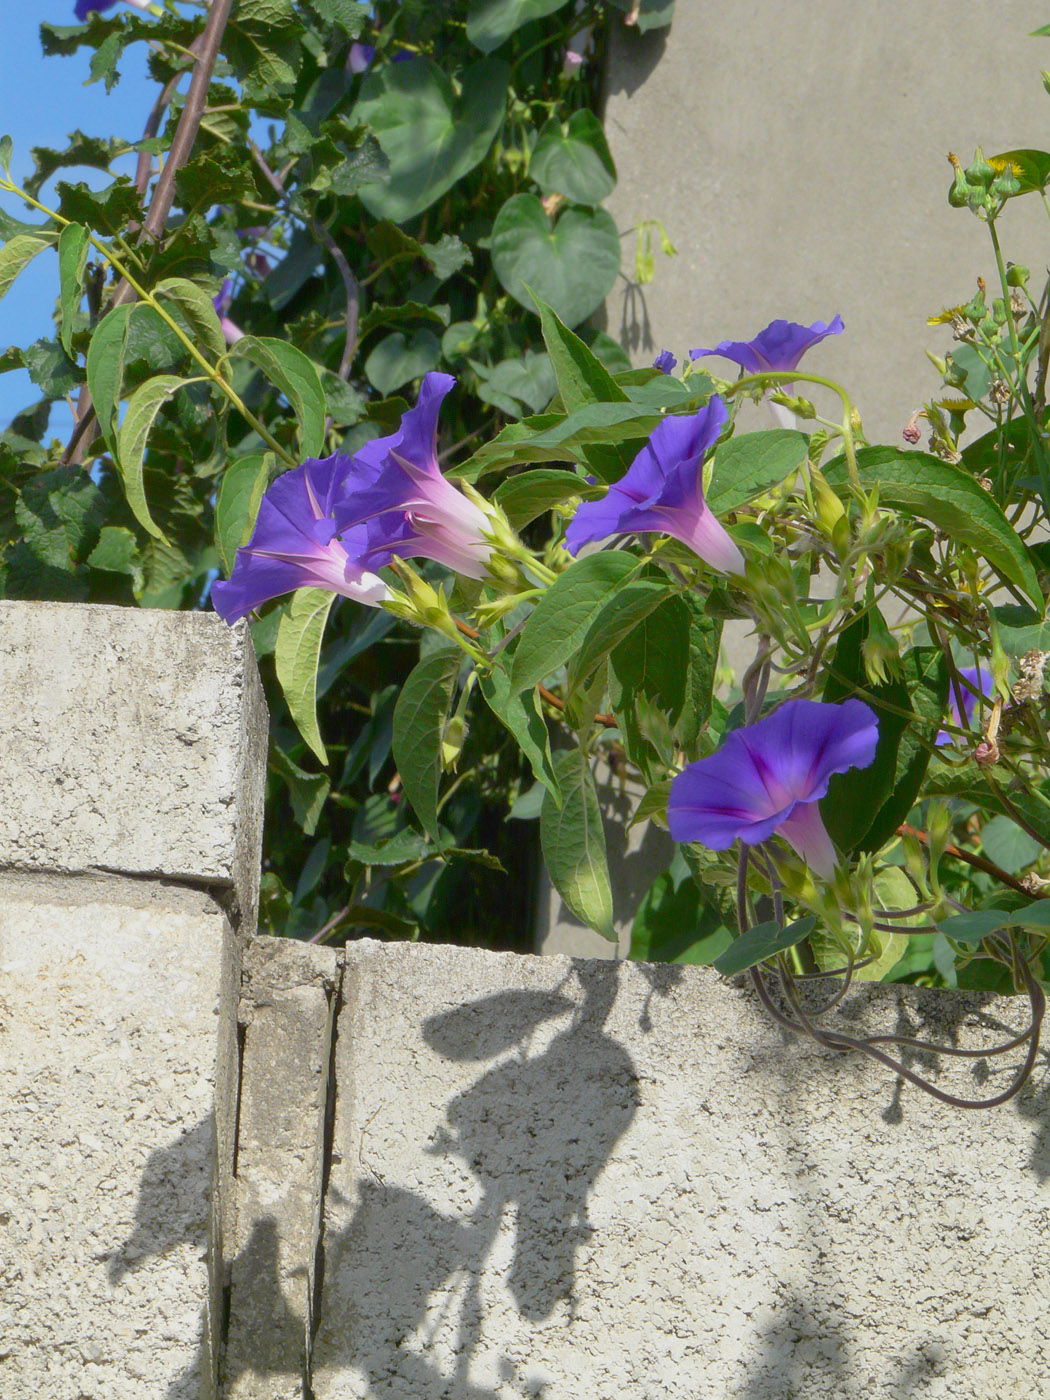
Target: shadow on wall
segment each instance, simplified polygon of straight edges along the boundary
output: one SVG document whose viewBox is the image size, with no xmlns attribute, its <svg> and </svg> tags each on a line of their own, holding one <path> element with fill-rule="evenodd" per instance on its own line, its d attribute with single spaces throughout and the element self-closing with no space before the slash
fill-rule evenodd
<svg viewBox="0 0 1050 1400">
<path fill-rule="evenodd" d="M 349 1227 L 327 1244 L 319 1356 L 325 1367 L 344 1365 L 362 1370 L 379 1393 L 419 1400 L 496 1400 L 508 1392 L 479 1385 L 469 1377 L 482 1340 L 483 1303 L 480 1284 L 508 1218 L 515 1221 L 509 1259 L 503 1277 L 518 1314 L 530 1322 L 542 1322 L 563 1302 L 573 1303 L 577 1254 L 593 1234 L 587 1210 L 588 1195 L 640 1105 L 637 1077 L 631 1056 L 604 1028 L 619 985 L 616 964 L 577 960 L 570 974 L 583 990 L 580 1002 L 557 992 L 508 990 L 431 1018 L 423 1024 L 424 1040 L 441 1056 L 462 1062 L 503 1056 L 446 1106 L 444 1125 L 425 1151 L 459 1157 L 477 1179 L 481 1193 L 473 1210 L 455 1217 L 438 1212 L 423 1196 L 377 1178 L 362 1185 Z M 546 1022 L 568 1016 L 568 1024 L 532 1054 L 528 1043 Z M 434 1293 L 455 1293 L 455 1318 L 435 1315 Z M 455 1355 L 453 1374 L 424 1339 L 443 1332 L 445 1353 Z M 516 1393 L 527 1384 L 506 1356 L 497 1365 Z"/>
<path fill-rule="evenodd" d="M 450 1154 L 465 1162 L 481 1187 L 477 1205 L 457 1216 L 440 1212 L 422 1195 L 378 1176 L 362 1182 L 348 1227 L 325 1240 L 320 1346 L 327 1364 L 364 1370 L 377 1392 L 420 1400 L 497 1400 L 504 1393 L 473 1384 L 468 1378 L 482 1329 L 481 1280 L 508 1217 L 515 1221 L 511 1255 L 502 1277 L 521 1318 L 542 1322 L 565 1300 L 572 1306 L 578 1253 L 593 1234 L 588 1217 L 588 1195 L 640 1105 L 637 1077 L 631 1056 L 604 1028 L 619 986 L 616 964 L 578 960 L 557 992 L 514 989 L 462 1004 L 423 1023 L 424 1040 L 442 1059 L 489 1064 L 472 1084 L 447 1104 L 438 1133 L 421 1124 L 420 1153 Z M 172 1205 L 192 1187 L 199 1217 L 199 1148 L 212 1137 L 208 1119 L 148 1160 L 142 1179 L 134 1231 L 109 1269 L 115 1282 L 149 1256 L 162 1253 L 188 1238 Z M 231 1271 L 250 1280 L 253 1317 L 272 1319 L 273 1333 L 287 1336 L 290 1323 L 306 1335 L 306 1320 L 291 1316 L 280 1282 L 280 1244 L 272 1219 L 257 1220 L 243 1254 L 253 1267 Z M 432 1299 L 452 1283 L 456 1294 L 456 1371 L 451 1374 L 418 1338 L 440 1327 Z M 164 1400 L 196 1400 L 208 1358 L 204 1347 L 197 1362 L 173 1383 Z M 267 1358 L 266 1337 L 261 1335 L 251 1370 L 258 1375 L 297 1377 Z M 682 975 L 680 969 L 660 968 L 650 995 L 667 994 Z M 224 1391 L 241 1377 L 244 1367 L 224 1374 Z M 499 1365 L 509 1383 L 516 1375 L 508 1358 Z M 530 1043 L 543 1034 L 543 1046 L 533 1054 Z M 564 993 L 574 981 L 580 990 L 575 997 Z M 567 1021 L 551 1036 L 551 1022 Z M 649 1028 L 647 1001 L 641 1027 Z"/>
</svg>

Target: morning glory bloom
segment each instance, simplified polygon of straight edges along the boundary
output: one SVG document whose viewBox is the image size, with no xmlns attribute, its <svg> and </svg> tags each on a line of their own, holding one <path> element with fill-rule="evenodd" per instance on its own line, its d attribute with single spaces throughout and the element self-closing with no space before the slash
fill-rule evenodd
<svg viewBox="0 0 1050 1400">
<path fill-rule="evenodd" d="M 342 485 L 342 466 L 347 460 L 336 456 L 323 461 L 312 460 L 279 476 L 263 495 L 256 525 L 248 545 L 238 549 L 231 579 L 214 583 L 210 594 L 217 612 L 230 624 L 270 599 L 302 587 L 321 587 L 371 606 L 377 606 L 392 595 L 384 582 L 361 564 L 358 556 L 365 543 L 363 530 L 346 532 L 341 540 L 336 537 L 337 527 L 331 516 L 333 502 Z"/>
<path fill-rule="evenodd" d="M 113 7 L 118 0 L 77 0 L 74 12 L 77 19 L 85 22 L 92 12 L 100 12 Z M 148 11 L 153 8 L 152 0 L 126 0 L 134 7 L 143 11 Z"/>
<path fill-rule="evenodd" d="M 774 320 L 749 342 L 720 342 L 715 348 L 701 348 L 690 351 L 691 360 L 714 355 L 729 359 L 737 364 L 748 374 L 795 370 L 807 350 L 829 336 L 842 333 L 845 327 L 840 316 L 836 315 L 830 323 L 816 322 L 809 326 L 783 320 Z"/>
<path fill-rule="evenodd" d="M 677 364 L 677 359 L 669 350 L 662 350 L 653 362 L 653 367 L 658 369 L 665 374 L 671 374 Z"/>
<path fill-rule="evenodd" d="M 351 44 L 347 61 L 347 67 L 350 73 L 357 75 L 365 72 L 371 66 L 375 56 L 375 46 L 362 43 L 356 41 Z"/>
<path fill-rule="evenodd" d="M 994 697 L 994 686 L 990 671 L 987 667 L 961 667 L 958 672 L 961 682 L 965 682 L 974 689 L 968 689 L 966 684 L 960 684 L 958 688 L 962 695 L 963 715 L 960 719 L 955 686 L 951 683 L 949 687 L 950 705 L 950 722 L 958 728 L 965 729 L 971 726 L 973 714 L 978 704 L 978 695 L 990 703 Z M 935 744 L 941 746 L 954 742 L 956 738 L 945 729 L 940 729 L 935 739 Z"/>
<path fill-rule="evenodd" d="M 729 849 L 738 837 L 746 846 L 763 842 L 777 831 L 820 877 L 831 879 L 839 860 L 820 816 L 818 801 L 826 795 L 831 775 L 872 764 L 878 741 L 878 719 L 870 707 L 855 698 L 837 704 L 800 700 L 787 701 L 769 716 L 748 727 L 730 732 L 719 751 L 690 765 L 672 781 L 667 817 L 672 838 L 680 842 L 699 842 L 715 850 Z"/>
<path fill-rule="evenodd" d="M 213 300 L 213 306 L 220 319 L 220 326 L 228 346 L 234 345 L 244 334 L 238 326 L 230 320 L 226 314 L 232 300 L 232 278 L 226 277 L 223 282 L 219 293 Z"/>
<path fill-rule="evenodd" d="M 343 478 L 333 515 L 339 532 L 365 523 L 368 550 L 362 557 L 369 567 L 378 568 L 395 556 L 432 558 L 464 576 L 480 579 L 487 577 L 487 564 L 493 552 L 493 523 L 483 510 L 442 475 L 436 456 L 437 424 L 441 403 L 456 381 L 452 376 L 431 371 L 423 378 L 416 406 L 406 412 L 397 433 L 367 442 L 350 458 L 336 457 L 343 465 Z"/>
<path fill-rule="evenodd" d="M 716 442 L 728 416 L 724 401 L 715 395 L 696 415 L 668 415 L 658 425 L 626 474 L 602 499 L 581 504 L 566 531 L 566 546 L 574 556 L 583 545 L 619 534 L 651 531 L 664 533 L 676 538 L 714 568 L 727 573 L 744 574 L 744 560 L 737 546 L 705 503 L 702 486 L 702 458 Z"/>
</svg>

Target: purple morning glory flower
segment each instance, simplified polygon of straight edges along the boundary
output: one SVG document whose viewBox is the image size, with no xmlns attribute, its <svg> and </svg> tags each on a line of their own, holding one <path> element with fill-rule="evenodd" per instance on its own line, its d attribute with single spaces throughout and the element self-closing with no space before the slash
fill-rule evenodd
<svg viewBox="0 0 1050 1400">
<path fill-rule="evenodd" d="M 960 667 L 958 673 L 961 682 L 966 682 L 972 689 L 961 683 L 958 688 L 962 695 L 963 709 L 963 716 L 960 720 L 956 692 L 956 688 L 953 683 L 949 688 L 950 704 L 950 722 L 958 728 L 965 729 L 971 726 L 973 714 L 978 704 L 978 695 L 990 702 L 994 696 L 994 685 L 989 669 L 978 667 Z M 935 739 L 935 744 L 941 746 L 954 742 L 955 737 L 945 729 L 940 729 Z"/>
<path fill-rule="evenodd" d="M 77 19 L 81 21 L 86 21 L 89 15 L 94 12 L 99 12 L 111 8 L 116 4 L 118 0 L 77 0 L 74 12 Z"/>
<path fill-rule="evenodd" d="M 263 495 L 256 525 L 248 545 L 238 549 L 230 580 L 213 584 L 211 595 L 216 611 L 230 624 L 270 599 L 302 587 L 322 587 L 371 606 L 377 606 L 391 594 L 380 578 L 362 566 L 358 556 L 365 543 L 363 530 L 346 532 L 341 540 L 336 538 L 337 528 L 331 516 L 333 502 L 342 485 L 342 466 L 347 459 L 335 456 L 323 461 L 312 460 L 279 476 Z"/>
<path fill-rule="evenodd" d="M 601 500 L 581 503 L 566 532 L 566 546 L 574 556 L 582 546 L 617 534 L 656 531 L 675 537 L 714 568 L 729 573 L 744 574 L 743 555 L 706 504 L 702 488 L 702 464 L 705 453 L 715 444 L 728 416 L 724 402 L 716 395 L 695 415 L 669 415 L 659 423 L 625 475 Z"/>
<path fill-rule="evenodd" d="M 347 67 L 350 73 L 357 75 L 365 72 L 371 66 L 375 56 L 375 46 L 362 43 L 356 41 L 351 44 L 347 61 Z"/>
<path fill-rule="evenodd" d="M 864 768 L 873 762 L 878 740 L 878 721 L 874 712 L 858 699 L 835 704 L 792 699 L 752 726 L 730 732 L 718 752 L 691 764 L 672 781 L 667 817 L 672 838 L 680 842 L 699 842 L 715 850 L 729 849 L 737 838 L 749 845 L 764 842 L 777 830 L 817 874 L 829 880 L 834 874 L 838 859 L 819 812 L 819 800 L 826 795 L 831 776 L 855 767 Z"/>
<path fill-rule="evenodd" d="M 220 326 L 227 344 L 230 347 L 243 337 L 243 332 L 226 314 L 232 300 L 232 279 L 228 277 L 223 280 L 219 293 L 213 300 L 213 306 L 220 320 Z"/>
<path fill-rule="evenodd" d="M 748 373 L 795 370 L 807 350 L 829 336 L 842 333 L 845 327 L 840 316 L 836 315 L 830 323 L 816 322 L 809 326 L 784 320 L 775 320 L 748 342 L 723 341 L 713 348 L 701 348 L 690 351 L 691 360 L 713 355 L 730 359 Z"/>
<path fill-rule="evenodd" d="M 653 362 L 653 367 L 666 374 L 671 374 L 677 364 L 677 359 L 669 350 L 662 350 Z"/>
<path fill-rule="evenodd" d="M 384 565 L 392 556 L 433 558 L 462 575 L 479 579 L 487 576 L 486 565 L 492 553 L 491 522 L 484 511 L 442 475 L 436 456 L 437 424 L 441 403 L 456 381 L 452 376 L 432 371 L 423 377 L 416 406 L 405 413 L 397 433 L 367 442 L 345 463 L 342 487 L 333 514 L 339 531 L 367 522 L 367 551 L 363 557 L 372 569 Z"/>
</svg>

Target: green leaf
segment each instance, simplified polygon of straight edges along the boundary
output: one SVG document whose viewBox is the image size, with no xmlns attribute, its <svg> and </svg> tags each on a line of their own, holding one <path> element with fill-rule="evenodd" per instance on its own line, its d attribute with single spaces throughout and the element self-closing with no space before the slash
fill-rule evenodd
<svg viewBox="0 0 1050 1400">
<path fill-rule="evenodd" d="M 251 536 L 264 492 L 275 462 L 273 453 L 257 453 L 236 460 L 224 471 L 215 510 L 215 541 L 227 578 L 231 573 L 235 563 L 237 549 L 247 543 Z"/>
<path fill-rule="evenodd" d="M 719 892 L 713 889 L 701 889 L 692 877 L 682 852 L 678 849 L 668 870 L 659 875 L 643 897 L 632 925 L 630 955 L 632 960 L 671 962 L 688 965 L 709 965 L 730 946 L 733 940 L 733 917 L 718 899 Z"/>
<path fill-rule="evenodd" d="M 111 453 L 116 454 L 117 438 L 117 410 L 122 389 L 125 348 L 130 319 L 137 307 L 120 305 L 100 320 L 91 337 L 86 358 L 86 375 L 98 423 L 104 439 Z"/>
<path fill-rule="evenodd" d="M 538 468 L 504 480 L 493 494 L 493 499 L 503 510 L 513 528 L 518 531 L 550 509 L 574 497 L 592 499 L 601 494 L 601 488 L 591 486 L 573 472 Z"/>
<path fill-rule="evenodd" d="M 294 819 L 306 837 L 314 834 L 330 790 L 330 778 L 325 774 L 310 774 L 298 766 L 275 744 L 270 744 L 269 767 L 284 780 L 292 807 Z"/>
<path fill-rule="evenodd" d="M 1007 816 L 998 815 L 985 824 L 981 832 L 981 848 L 987 858 L 1009 874 L 1016 875 L 1037 860 L 1044 849 L 1041 844 Z"/>
<path fill-rule="evenodd" d="M 573 113 L 564 130 L 558 121 L 550 121 L 541 131 L 529 163 L 529 175 L 538 184 L 545 195 L 560 194 L 573 203 L 594 205 L 603 201 L 616 185 L 616 168 L 601 124 L 596 116 L 586 108 Z"/>
<path fill-rule="evenodd" d="M 10 177 L 10 162 L 12 158 L 13 150 L 13 144 L 11 136 L 6 134 L 0 137 L 0 168 L 9 179 Z"/>
<path fill-rule="evenodd" d="M 562 798 L 560 809 L 549 795 L 545 797 L 540 819 L 540 840 L 546 866 L 552 883 L 571 914 L 610 941 L 616 941 L 604 830 L 594 781 L 584 753 L 575 748 L 554 754 L 554 766 Z"/>
<path fill-rule="evenodd" d="M 293 408 L 299 423 L 300 446 L 303 457 L 319 457 L 324 447 L 325 397 L 317 372 L 309 358 L 300 350 L 286 341 L 267 337 L 242 336 L 228 351 L 228 356 L 246 358 L 258 367 L 285 396 Z"/>
<path fill-rule="evenodd" d="M 716 448 L 710 484 L 705 494 L 706 502 L 719 515 L 735 509 L 779 484 L 807 460 L 809 442 L 805 434 L 792 430 L 772 429 L 734 436 Z"/>
<path fill-rule="evenodd" d="M 479 678 L 479 689 L 491 710 L 514 738 L 528 761 L 536 778 L 546 789 L 557 807 L 561 805 L 561 796 L 552 760 L 547 726 L 537 706 L 535 691 L 530 689 L 519 693 L 512 692 L 509 676 L 497 666 L 486 676 Z"/>
<path fill-rule="evenodd" d="M 954 539 L 973 548 L 1009 580 L 1018 586 L 1042 613 L 1044 602 L 1027 548 L 988 492 L 961 468 L 924 453 L 884 447 L 868 447 L 856 452 L 861 483 L 869 490 L 878 483 L 880 504 L 928 520 Z M 850 478 L 844 459 L 839 456 L 824 469 L 824 476 L 834 488 L 844 488 Z"/>
<path fill-rule="evenodd" d="M 85 560 L 92 568 L 134 576 L 140 572 L 138 560 L 138 543 L 133 532 L 125 527 L 105 525 L 101 529 L 98 543 Z"/>
<path fill-rule="evenodd" d="M 491 472 L 526 463 L 576 460 L 604 481 L 619 479 L 625 469 L 618 456 L 607 473 L 593 459 L 593 449 L 607 444 L 619 453 L 628 443 L 632 452 L 638 451 L 661 420 L 661 415 L 629 403 L 592 403 L 566 416 L 547 413 L 511 425 L 448 474 L 469 481 L 476 481 Z"/>
<path fill-rule="evenodd" d="M 722 976 L 729 977 L 746 970 L 769 958 L 802 942 L 816 927 L 816 919 L 812 916 L 807 916 L 784 927 L 773 920 L 754 926 L 734 941 L 726 951 L 715 959 L 713 965 Z"/>
<path fill-rule="evenodd" d="M 623 403 L 628 401 L 628 396 L 584 342 L 564 325 L 555 312 L 529 289 L 540 319 L 542 333 L 553 368 L 564 410 L 569 414 L 594 402 Z"/>
<path fill-rule="evenodd" d="M 163 540 L 165 536 L 151 517 L 144 490 L 143 471 L 144 458 L 149 436 L 158 413 L 166 401 L 185 384 L 197 382 L 170 375 L 161 375 L 148 380 L 137 389 L 129 401 L 123 422 L 118 433 L 116 460 L 130 508 L 138 521 L 154 537 Z"/>
<path fill-rule="evenodd" d="M 211 297 L 194 283 L 184 278 L 169 278 L 161 281 L 153 290 L 156 297 L 174 303 L 200 349 L 209 352 L 214 359 L 221 359 L 226 353 L 227 347 L 221 325 Z"/>
<path fill-rule="evenodd" d="M 348 847 L 348 858 L 369 866 L 392 866 L 420 860 L 437 853 L 429 848 L 425 837 L 411 828 L 404 828 L 388 839 L 376 844 L 351 841 Z"/>
<path fill-rule="evenodd" d="M 402 332 L 395 332 L 383 338 L 372 351 L 365 362 L 364 369 L 369 380 L 382 395 L 388 396 L 402 386 L 421 377 L 438 364 L 441 353 L 441 343 L 433 333 L 423 328 L 413 332 L 409 340 Z"/>
<path fill-rule="evenodd" d="M 687 593 L 667 604 L 646 623 L 664 630 L 659 662 L 648 664 L 654 680 L 658 680 L 661 668 L 667 671 L 667 681 L 655 692 L 654 701 L 668 706 L 678 744 L 690 759 L 698 757 L 696 750 L 699 738 L 711 715 L 714 686 L 723 627 L 722 620 L 711 615 L 704 599 L 693 593 Z M 678 604 L 685 608 L 686 653 L 688 658 L 684 701 L 679 715 L 668 701 L 674 694 L 674 668 L 678 665 L 676 648 L 678 632 L 683 625 Z M 655 637 L 650 644 L 650 650 L 655 652 Z"/>
<path fill-rule="evenodd" d="M 909 950 L 911 936 L 906 932 L 873 931 L 871 936 L 880 949 L 874 961 L 855 970 L 854 977 L 861 981 L 879 981 L 899 963 Z M 880 870 L 874 880 L 875 909 L 893 911 L 913 907 L 917 902 L 917 893 L 903 870 L 894 866 L 887 866 Z M 926 915 L 922 913 L 893 922 L 903 930 L 926 923 Z M 842 964 L 836 959 L 837 966 Z"/>
<path fill-rule="evenodd" d="M 576 675 L 580 681 L 585 681 L 618 644 L 671 595 L 671 587 L 667 580 L 637 579 L 619 588 L 608 597 L 592 621 L 573 664 Z"/>
<path fill-rule="evenodd" d="M 938 920 L 938 926 L 944 934 L 957 942 L 976 945 L 985 938 L 1001 929 L 1019 927 L 1040 931 L 1050 930 L 1050 898 L 1036 901 L 1012 911 L 997 909 L 975 911 Z"/>
<path fill-rule="evenodd" d="M 713 674 L 713 662 L 709 669 L 705 704 L 703 676 L 693 653 L 693 606 L 689 595 L 667 597 L 613 649 L 610 659 L 610 697 L 628 755 L 650 783 L 664 776 L 673 757 L 674 737 L 679 729 L 695 733 L 710 707 L 710 685 Z M 718 623 L 710 624 L 717 649 Z"/>
<path fill-rule="evenodd" d="M 293 594 L 290 606 L 281 618 L 275 648 L 276 673 L 292 718 L 305 742 L 323 764 L 327 764 L 328 758 L 318 725 L 316 711 L 316 687 L 320 648 L 327 619 L 336 595 L 328 590 L 315 588 L 300 588 Z"/>
<path fill-rule="evenodd" d="M 509 416 L 520 417 L 524 410 L 534 413 L 546 406 L 554 396 L 557 387 L 550 358 L 546 353 L 526 350 L 523 354 L 519 352 L 493 367 L 484 366 L 472 358 L 469 362 L 482 380 L 477 393 L 483 401 L 492 403 Z"/>
<path fill-rule="evenodd" d="M 75 362 L 68 357 L 59 340 L 41 339 L 36 341 L 23 352 L 23 362 L 32 380 L 47 398 L 56 399 L 72 393 L 81 382 L 82 376 Z"/>
<path fill-rule="evenodd" d="M 401 223 L 424 211 L 483 160 L 505 117 L 509 76 L 508 65 L 488 57 L 466 69 L 458 98 L 447 75 L 429 59 L 421 57 L 383 65 L 365 76 L 354 116 L 370 127 L 389 162 L 389 175 L 383 181 L 363 186 L 359 196 L 371 215 Z"/>
<path fill-rule="evenodd" d="M 61 343 L 67 355 L 71 354 L 71 342 L 76 316 L 84 291 L 84 276 L 90 244 L 88 230 L 80 224 L 70 223 L 63 228 L 59 237 L 58 248 L 60 279 Z"/>
<path fill-rule="evenodd" d="M 442 749 L 451 703 L 463 657 L 458 649 L 449 648 L 433 652 L 418 663 L 403 685 L 394 710 L 393 731 L 393 752 L 405 794 L 428 836 L 435 841 L 439 839 L 437 803 L 440 772 L 442 768 Z"/>
<path fill-rule="evenodd" d="M 532 310 L 532 292 L 542 299 L 568 327 L 576 326 L 594 312 L 612 288 L 620 271 L 620 239 L 613 219 L 604 209 L 566 208 L 553 224 L 538 197 L 523 193 L 509 198 L 496 216 L 490 246 L 494 271 L 502 286 L 527 310 Z"/>
<path fill-rule="evenodd" d="M 1011 198 L 1027 193 L 1042 191 L 1050 180 L 1050 153 L 1029 149 L 1018 149 L 985 158 L 998 175 L 1005 170 L 1007 164 L 1011 165 L 1021 188 Z"/>
<path fill-rule="evenodd" d="M 828 833 L 839 849 L 850 852 L 861 842 L 893 790 L 897 771 L 898 749 L 902 734 L 912 715 L 908 690 L 903 680 L 894 679 L 881 686 L 871 686 L 867 680 L 861 649 L 868 632 L 868 616 L 862 612 L 840 635 L 828 665 L 823 697 L 824 703 L 840 703 L 861 689 L 860 697 L 876 714 L 879 724 L 878 742 L 874 760 L 868 767 L 834 775 L 820 809 Z"/>
<path fill-rule="evenodd" d="M 5 295 L 19 275 L 38 254 L 44 249 L 53 245 L 54 240 L 52 236 L 17 234 L 7 240 L 0 252 L 0 300 Z"/>
<path fill-rule="evenodd" d="M 575 561 L 545 592 L 527 621 L 518 640 L 511 671 L 511 687 L 517 694 L 533 687 L 568 660 L 582 643 L 593 622 L 609 599 L 640 566 L 636 557 L 621 551 L 602 551 Z"/>
<path fill-rule="evenodd" d="M 998 626 L 1000 644 L 1007 655 L 1020 658 L 1033 649 L 1043 651 L 1050 650 L 1050 622 L 1042 621 L 1034 610 L 1018 605 L 1007 604 L 993 609 Z"/>
<path fill-rule="evenodd" d="M 470 0 L 467 15 L 467 36 L 472 44 L 486 54 L 490 53 L 526 23 L 546 17 L 564 7 L 568 0 Z"/>
<path fill-rule="evenodd" d="M 902 659 L 903 682 L 908 692 L 910 708 L 914 717 L 902 732 L 897 751 L 892 792 L 878 812 L 859 844 L 862 851 L 877 851 L 892 838 L 897 828 L 906 818 L 919 793 L 931 757 L 929 745 L 933 743 L 948 700 L 949 674 L 944 655 L 938 647 L 912 648 Z"/>
<path fill-rule="evenodd" d="M 640 35 L 652 29 L 668 26 L 672 21 L 676 0 L 608 0 L 613 6 L 631 16 L 631 22 Z"/>
</svg>

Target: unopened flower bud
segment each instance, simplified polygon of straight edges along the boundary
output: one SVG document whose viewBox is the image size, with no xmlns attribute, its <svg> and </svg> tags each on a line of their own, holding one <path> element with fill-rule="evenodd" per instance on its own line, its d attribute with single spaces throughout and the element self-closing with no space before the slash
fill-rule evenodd
<svg viewBox="0 0 1050 1400">
<path fill-rule="evenodd" d="M 998 762 L 1000 757 L 998 745 L 995 740 L 981 739 L 974 751 L 974 760 L 980 766 L 991 766 Z"/>
</svg>

